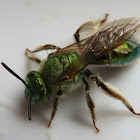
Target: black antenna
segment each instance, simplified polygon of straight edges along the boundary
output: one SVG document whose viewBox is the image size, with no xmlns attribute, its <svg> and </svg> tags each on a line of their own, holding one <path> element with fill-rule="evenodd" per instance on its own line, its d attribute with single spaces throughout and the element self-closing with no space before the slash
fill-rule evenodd
<svg viewBox="0 0 140 140">
<path fill-rule="evenodd" d="M 12 70 L 8 67 L 5 63 L 1 62 L 2 66 L 7 70 L 18 79 L 23 82 L 26 87 L 28 87 L 28 86 L 24 80 L 20 77 Z"/>
<path fill-rule="evenodd" d="M 28 98 L 28 119 L 31 120 L 31 93 Z"/>
<path fill-rule="evenodd" d="M 2 66 L 13 75 L 18 79 L 21 81 L 22 81 L 22 82 L 29 90 L 29 87 L 23 79 L 19 76 L 5 64 L 6 63 L 1 62 Z M 31 95 L 30 93 L 28 100 L 28 119 L 31 120 Z"/>
</svg>

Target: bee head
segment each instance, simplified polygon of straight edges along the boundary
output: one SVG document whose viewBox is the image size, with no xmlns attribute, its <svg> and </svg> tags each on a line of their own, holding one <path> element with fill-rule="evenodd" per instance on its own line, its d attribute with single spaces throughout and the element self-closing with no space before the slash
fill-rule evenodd
<svg viewBox="0 0 140 140">
<path fill-rule="evenodd" d="M 35 71 L 32 71 L 28 73 L 25 80 L 27 85 L 27 86 L 25 90 L 25 97 L 28 101 L 29 97 L 31 98 L 31 102 L 38 102 L 43 96 L 47 96 L 49 100 L 49 98 L 50 98 L 48 93 L 44 82 L 40 73 Z"/>
<path fill-rule="evenodd" d="M 38 102 L 42 99 L 49 100 L 51 96 L 51 93 L 49 89 L 48 91 L 44 82 L 40 73 L 35 71 L 32 71 L 27 74 L 25 82 L 21 77 L 20 77 L 12 70 L 4 63 L 2 61 L 1 65 L 2 64 L 5 69 L 6 69 L 13 75 L 18 79 L 21 81 L 22 81 L 26 88 L 25 89 L 25 97 L 28 101 L 28 117 L 30 121 L 31 119 L 31 103 Z"/>
</svg>

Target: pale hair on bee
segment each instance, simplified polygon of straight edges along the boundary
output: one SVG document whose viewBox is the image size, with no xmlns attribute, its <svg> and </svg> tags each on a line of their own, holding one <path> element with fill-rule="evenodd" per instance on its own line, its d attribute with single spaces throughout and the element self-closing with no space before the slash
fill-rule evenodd
<svg viewBox="0 0 140 140">
<path fill-rule="evenodd" d="M 89 70 L 87 66 L 91 65 L 106 66 L 121 66 L 125 65 L 130 64 L 136 60 L 140 55 L 140 42 L 139 35 L 140 19 L 134 17 L 130 18 L 124 18 L 110 22 L 107 22 L 108 14 L 105 14 L 105 17 L 101 20 L 96 21 L 92 22 L 87 22 L 81 25 L 74 34 L 75 39 L 76 43 L 69 45 L 62 49 L 58 46 L 50 44 L 43 45 L 32 51 L 28 49 L 25 50 L 25 54 L 29 60 L 38 63 L 41 67 L 40 71 L 33 71 L 29 72 L 26 76 L 25 81 L 21 78 L 3 62 L 1 63 L 4 67 L 6 69 L 17 78 L 22 81 L 25 86 L 25 97 L 28 102 L 28 117 L 31 121 L 31 103 L 39 103 L 43 101 L 47 102 L 51 100 L 54 95 L 53 108 L 51 118 L 47 126 L 50 127 L 58 108 L 60 98 L 68 91 L 69 92 L 75 89 L 81 85 L 81 82 L 85 87 L 85 91 L 86 101 L 91 114 L 92 120 L 97 133 L 99 130 L 96 125 L 96 119 L 95 104 L 90 94 L 90 85 L 88 82 L 88 78 L 92 81 L 108 95 L 112 97 L 121 101 L 130 111 L 132 113 L 139 116 L 140 114 L 135 112 L 132 106 L 129 102 L 120 91 L 109 84 L 103 81 L 101 77 L 93 73 Z M 49 54 L 48 59 L 41 60 L 34 56 L 29 55 L 35 53 L 49 49 L 57 51 Z M 51 93 L 57 89 L 56 95 Z"/>
</svg>

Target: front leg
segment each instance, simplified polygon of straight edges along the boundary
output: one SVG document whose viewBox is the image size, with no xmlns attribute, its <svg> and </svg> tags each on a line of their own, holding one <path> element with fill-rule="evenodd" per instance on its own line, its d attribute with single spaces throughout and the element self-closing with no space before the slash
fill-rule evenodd
<svg viewBox="0 0 140 140">
<path fill-rule="evenodd" d="M 52 126 L 51 125 L 52 120 L 53 120 L 57 110 L 59 99 L 60 97 L 63 93 L 60 89 L 57 93 L 53 103 L 53 110 L 51 116 L 51 118 L 49 122 L 48 127 Z"/>
<path fill-rule="evenodd" d="M 96 121 L 95 123 L 96 119 L 95 106 L 95 105 L 91 97 L 90 96 L 89 91 L 90 93 L 90 87 L 87 81 L 83 78 L 83 81 L 85 85 L 85 92 L 87 104 L 90 110 L 93 122 L 95 128 L 98 134 L 99 130 L 100 131 L 96 126 Z"/>
<path fill-rule="evenodd" d="M 33 60 L 31 61 L 35 62 L 39 64 L 41 61 L 40 59 L 35 57 L 29 56 L 29 53 L 34 53 L 39 52 L 45 50 L 49 50 L 50 49 L 55 50 L 53 49 L 59 50 L 60 48 L 60 47 L 50 44 L 45 44 L 47 45 L 40 46 L 36 48 L 36 49 L 32 51 L 27 48 L 25 51 L 25 55 L 26 55 L 28 59 Z"/>
<path fill-rule="evenodd" d="M 45 50 L 49 50 L 50 49 L 55 50 L 53 49 L 59 50 L 60 48 L 60 47 L 50 44 L 45 44 L 47 45 L 40 46 L 35 49 L 36 50 L 31 51 L 28 49 L 25 50 L 26 53 L 27 51 L 31 53 L 34 53 L 39 52 Z"/>
</svg>

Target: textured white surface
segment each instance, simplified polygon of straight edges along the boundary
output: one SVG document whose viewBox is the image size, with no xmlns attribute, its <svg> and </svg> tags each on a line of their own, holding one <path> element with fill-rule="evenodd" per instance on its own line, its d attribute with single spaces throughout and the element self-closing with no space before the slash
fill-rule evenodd
<svg viewBox="0 0 140 140">
<path fill-rule="evenodd" d="M 96 134 L 92 124 L 91 118 L 85 99 L 84 92 L 84 88 L 79 89 L 68 96 L 60 102 L 58 111 L 52 124 L 51 131 L 46 126 L 50 117 L 52 107 L 52 103 L 48 104 L 45 109 L 37 105 L 33 105 L 32 121 L 29 123 L 26 113 L 27 106 L 24 97 L 24 85 L 10 74 L 0 65 L 0 139 L 3 140 L 15 139 L 26 140 L 32 139 L 37 140 L 75 140 L 79 139 L 82 140 L 94 140 L 92 139 L 101 140 L 105 139 L 112 140 L 140 140 L 140 118 L 133 115 L 119 102 L 107 96 L 100 90 L 96 87 L 92 87 L 91 90 L 92 96 L 96 104 L 97 122 L 97 127 L 101 130 L 99 134 Z M 26 48 L 33 49 L 38 46 L 49 43 L 64 47 L 74 42 L 73 34 L 80 25 L 86 21 L 98 19 L 103 17 L 106 12 L 110 14 L 109 20 L 124 17 L 129 17 L 133 16 L 140 17 L 140 2 L 136 0 L 131 1 L 127 0 L 120 0 L 116 1 L 110 0 L 68 0 L 54 0 L 11 0 L 0 0 L 0 61 L 4 62 L 17 72 L 23 79 L 29 70 L 37 70 L 38 66 L 28 61 L 24 55 L 24 51 Z M 126 96 L 137 112 L 140 111 L 140 85 L 139 87 L 140 79 L 140 61 L 135 64 L 121 68 L 96 68 L 90 67 L 91 70 L 100 72 L 104 80 L 119 88 Z"/>
</svg>

